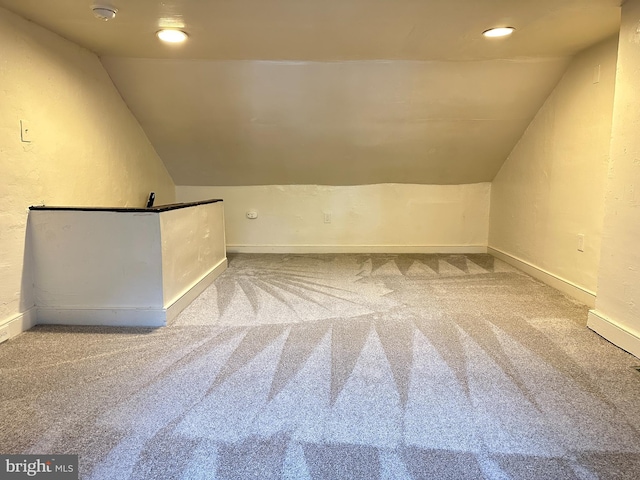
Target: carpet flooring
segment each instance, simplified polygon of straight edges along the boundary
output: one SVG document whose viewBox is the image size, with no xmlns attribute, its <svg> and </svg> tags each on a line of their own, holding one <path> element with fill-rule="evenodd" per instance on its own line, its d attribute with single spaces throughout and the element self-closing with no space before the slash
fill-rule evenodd
<svg viewBox="0 0 640 480">
<path fill-rule="evenodd" d="M 0 346 L 0 453 L 79 454 L 81 479 L 400 479 L 640 479 L 640 371 L 640 360 L 620 350 L 586 328 L 587 308 L 489 255 L 231 255 L 226 271 L 168 327 L 153 330 L 50 326 L 39 326 Z"/>
</svg>

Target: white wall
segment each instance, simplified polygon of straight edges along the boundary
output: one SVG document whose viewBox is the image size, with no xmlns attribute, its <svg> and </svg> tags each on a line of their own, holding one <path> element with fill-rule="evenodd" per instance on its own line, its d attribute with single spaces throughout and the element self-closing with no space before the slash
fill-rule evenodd
<svg viewBox="0 0 640 480">
<path fill-rule="evenodd" d="M 162 308 L 163 300 L 162 268 L 159 214 L 154 212 L 132 212 L 35 210 L 30 213 L 30 227 L 34 265 L 34 280 L 36 292 L 36 303 L 39 309 L 49 309 L 144 308 Z M 46 317 L 38 321 L 49 321 Z"/>
<path fill-rule="evenodd" d="M 596 301 L 596 310 L 590 313 L 588 325 L 614 343 L 640 357 L 640 235 L 640 30 L 638 26 L 640 19 L 640 0 L 629 0 L 623 5 L 619 47 L 618 70 L 616 84 L 611 145 L 611 161 L 607 176 L 601 258 L 598 280 L 598 293 Z"/>
<path fill-rule="evenodd" d="M 164 300 L 164 308 L 169 307 L 221 264 L 226 258 L 224 223 L 224 209 L 223 202 L 218 202 L 162 212 L 160 216 L 160 225 L 162 244 L 162 269 Z"/>
<path fill-rule="evenodd" d="M 162 326 L 172 319 L 212 282 L 226 267 L 222 202 L 217 202 L 162 211 L 48 210 L 31 210 L 29 227 L 34 263 L 34 277 L 38 323 L 137 326 Z"/>
<path fill-rule="evenodd" d="M 34 304 L 33 290 L 25 255 L 27 207 L 35 204 L 93 206 L 143 206 L 149 191 L 156 191 L 157 204 L 174 202 L 174 185 L 164 166 L 139 125 L 121 98 L 99 60 L 94 54 L 38 26 L 0 8 L 0 290 L 0 326 L 14 319 L 19 320 Z M 28 120 L 31 140 L 28 144 L 21 141 L 20 120 Z"/>
<path fill-rule="evenodd" d="M 539 111 L 495 178 L 492 184 L 489 247 L 505 254 L 522 267 L 532 266 L 531 273 L 546 275 L 545 280 L 559 280 L 554 286 L 568 288 L 567 293 L 587 293 L 591 304 L 597 285 L 596 281 L 600 257 L 600 241 L 602 228 L 604 184 L 607 172 L 617 52 L 617 38 L 612 38 L 581 53 L 571 63 L 562 79 Z M 585 235 L 584 252 L 578 251 L 578 234 Z"/>
<path fill-rule="evenodd" d="M 293 186 L 196 187 L 176 186 L 176 194 L 179 201 L 192 201 L 209 198 L 222 198 L 224 202 L 227 245 L 230 251 L 273 252 L 349 252 L 373 251 L 392 252 L 408 251 L 431 252 L 486 251 L 488 226 L 490 183 L 445 186 L 388 184 L 357 186 Z M 248 220 L 245 213 L 250 210 L 258 211 L 258 219 Z M 331 223 L 324 223 L 324 212 L 331 212 Z"/>
</svg>

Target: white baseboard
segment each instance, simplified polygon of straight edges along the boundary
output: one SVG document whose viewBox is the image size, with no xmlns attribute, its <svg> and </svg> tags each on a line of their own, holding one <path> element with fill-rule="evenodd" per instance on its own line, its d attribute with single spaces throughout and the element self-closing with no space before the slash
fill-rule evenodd
<svg viewBox="0 0 640 480">
<path fill-rule="evenodd" d="M 169 322 L 175 318 L 183 310 L 198 296 L 221 274 L 227 269 L 227 261 L 226 257 L 214 267 L 199 281 L 197 282 L 171 304 L 165 307 L 166 313 L 166 321 Z"/>
<path fill-rule="evenodd" d="M 498 249 L 489 246 L 487 249 L 488 253 L 505 262 L 523 271 L 533 277 L 552 287 L 557 289 L 591 308 L 595 307 L 596 294 L 572 282 L 534 265 Z"/>
<path fill-rule="evenodd" d="M 445 254 L 487 253 L 487 249 L 486 245 L 469 245 L 453 246 L 449 245 L 445 246 L 431 245 L 263 245 L 227 244 L 227 252 L 234 253 L 268 253 L 291 254 L 338 253 L 416 253 L 434 254 L 439 253 Z"/>
<path fill-rule="evenodd" d="M 627 328 L 615 321 L 605 316 L 596 310 L 590 310 L 588 317 L 587 326 L 613 344 L 639 358 L 640 358 L 640 333 L 631 331 Z"/>
<path fill-rule="evenodd" d="M 167 313 L 165 309 L 143 308 L 70 308 L 46 307 L 39 307 L 37 314 L 37 324 L 71 325 L 143 327 L 158 327 L 165 326 Z"/>
<path fill-rule="evenodd" d="M 4 322 L 0 326 L 0 343 L 15 337 L 21 333 L 28 330 L 36 325 L 37 312 L 35 307 L 33 307 Z"/>
</svg>

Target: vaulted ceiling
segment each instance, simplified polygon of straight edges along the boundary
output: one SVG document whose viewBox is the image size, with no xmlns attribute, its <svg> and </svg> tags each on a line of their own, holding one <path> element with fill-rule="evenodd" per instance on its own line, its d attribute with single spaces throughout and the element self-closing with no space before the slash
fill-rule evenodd
<svg viewBox="0 0 640 480">
<path fill-rule="evenodd" d="M 97 53 L 178 185 L 332 184 L 405 183 L 452 184 L 491 181 L 535 114 L 562 75 L 573 54 L 618 32 L 621 0 L 115 0 L 105 2 L 86 0 L 0 0 L 1 5 Z M 178 46 L 161 44 L 153 34 L 163 26 L 181 27 L 190 34 L 187 43 Z M 92 17 L 91 4 L 108 3 L 120 9 L 114 21 L 102 22 Z M 515 34 L 505 39 L 486 39 L 480 34 L 490 26 L 515 26 Z"/>
</svg>

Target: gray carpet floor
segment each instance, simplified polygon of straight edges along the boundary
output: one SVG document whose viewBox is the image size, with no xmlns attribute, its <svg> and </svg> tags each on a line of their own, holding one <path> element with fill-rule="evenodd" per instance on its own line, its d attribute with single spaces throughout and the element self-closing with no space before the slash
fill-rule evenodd
<svg viewBox="0 0 640 480">
<path fill-rule="evenodd" d="M 233 255 L 227 270 L 169 326 L 157 330 L 40 326 L 0 346 L 0 453 L 79 454 L 82 479 L 519 479 L 640 479 L 640 371 L 640 360 L 613 346 L 585 327 L 588 308 L 488 255 Z"/>
</svg>

